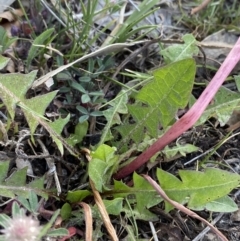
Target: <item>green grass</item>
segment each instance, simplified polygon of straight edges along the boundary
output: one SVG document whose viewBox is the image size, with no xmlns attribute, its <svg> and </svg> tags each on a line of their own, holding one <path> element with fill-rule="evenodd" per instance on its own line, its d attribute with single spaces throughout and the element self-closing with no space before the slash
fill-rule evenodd
<svg viewBox="0 0 240 241">
<path fill-rule="evenodd" d="M 182 24 L 189 28 L 195 35 L 198 39 L 202 40 L 209 35 L 222 29 L 225 29 L 229 31 L 234 31 L 239 34 L 240 30 L 239 24 L 240 12 L 240 6 L 237 0 L 234 0 L 233 3 L 228 3 L 223 0 L 214 0 L 209 3 L 207 7 L 192 16 L 189 14 L 191 9 L 192 8 L 198 6 L 200 3 L 200 1 L 193 3 L 188 3 L 184 5 L 184 9 L 181 9 L 182 15 L 180 18 L 177 18 L 178 23 Z"/>
</svg>

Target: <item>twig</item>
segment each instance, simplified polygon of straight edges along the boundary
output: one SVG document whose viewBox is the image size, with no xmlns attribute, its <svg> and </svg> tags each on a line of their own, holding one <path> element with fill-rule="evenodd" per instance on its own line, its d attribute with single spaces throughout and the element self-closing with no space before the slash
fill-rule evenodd
<svg viewBox="0 0 240 241">
<path fill-rule="evenodd" d="M 45 158 L 49 169 L 47 174 L 49 175 L 53 174 L 54 176 L 54 178 L 57 190 L 58 196 L 61 192 L 61 187 L 58 177 L 56 170 L 56 165 L 55 167 L 54 159 L 52 158 Z M 43 143 L 40 139 L 37 139 L 37 141 L 41 147 L 43 151 L 43 152 L 45 155 L 49 155 L 49 153 L 47 149 Z"/>
<path fill-rule="evenodd" d="M 153 224 L 150 220 L 149 222 L 150 228 L 153 236 L 153 240 L 155 241 L 159 241 L 158 236 L 157 238 L 157 233 Z"/>
<path fill-rule="evenodd" d="M 211 0 L 204 0 L 200 5 L 196 7 L 191 10 L 191 15 L 195 14 L 200 11 L 204 8 L 209 4 Z"/>
<path fill-rule="evenodd" d="M 209 226 L 207 227 L 192 240 L 193 241 L 197 241 L 203 238 L 206 233 L 210 230 L 210 227 Z M 225 213 L 221 213 L 213 220 L 212 224 L 215 224 L 216 223 L 221 219 L 224 214 Z"/>
<path fill-rule="evenodd" d="M 184 163 L 184 166 L 188 165 L 197 160 L 203 156 L 204 156 L 210 152 L 213 151 L 213 148 L 210 149 L 199 155 L 193 158 L 189 161 Z"/>
</svg>

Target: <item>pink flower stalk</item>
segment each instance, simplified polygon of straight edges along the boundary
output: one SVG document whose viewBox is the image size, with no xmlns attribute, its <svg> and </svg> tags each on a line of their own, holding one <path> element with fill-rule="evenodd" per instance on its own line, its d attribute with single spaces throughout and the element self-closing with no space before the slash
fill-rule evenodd
<svg viewBox="0 0 240 241">
<path fill-rule="evenodd" d="M 38 241 L 38 236 L 40 232 L 41 228 L 38 221 L 29 216 L 29 217 L 25 215 L 20 216 L 21 215 L 14 217 L 8 221 L 9 226 L 2 230 L 0 231 L 5 234 L 3 236 L 6 241 Z"/>
<path fill-rule="evenodd" d="M 153 156 L 171 142 L 176 139 L 184 132 L 191 128 L 196 122 L 200 117 L 211 101 L 222 84 L 231 72 L 235 66 L 240 60 L 240 37 L 217 72 L 214 77 L 198 99 L 188 112 L 175 123 L 173 124 L 171 128 L 152 145 L 129 164 L 125 166 L 117 172 L 114 176 L 115 179 L 121 179 L 133 172 L 140 167 L 145 163 Z"/>
</svg>

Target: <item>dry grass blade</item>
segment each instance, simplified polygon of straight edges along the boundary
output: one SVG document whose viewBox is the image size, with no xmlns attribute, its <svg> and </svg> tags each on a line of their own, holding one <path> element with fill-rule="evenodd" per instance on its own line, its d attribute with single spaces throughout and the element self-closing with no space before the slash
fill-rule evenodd
<svg viewBox="0 0 240 241">
<path fill-rule="evenodd" d="M 127 47 L 133 46 L 137 44 L 143 43 L 147 43 L 148 41 L 149 40 L 145 41 L 138 41 L 130 43 L 122 43 L 112 44 L 108 46 L 103 47 L 78 59 L 66 65 L 61 66 L 58 68 L 52 71 L 41 77 L 35 81 L 34 82 L 32 86 L 32 89 L 34 89 L 43 84 L 50 78 L 61 72 L 66 69 L 72 66 L 77 63 L 79 63 L 90 58 L 113 52 L 116 52 L 121 50 Z"/>
<path fill-rule="evenodd" d="M 102 218 L 103 221 L 108 232 L 110 236 L 112 241 L 117 241 L 119 240 L 117 236 L 114 228 L 112 224 L 106 209 L 102 199 L 99 193 L 96 189 L 93 182 L 90 179 L 90 183 L 93 193 L 96 204 L 101 214 Z"/>
<path fill-rule="evenodd" d="M 206 234 L 210 229 L 210 227 L 206 227 L 203 231 L 198 234 L 192 241 L 198 241 L 203 239 Z M 211 222 L 214 224 L 220 220 L 224 214 L 225 213 L 221 213 Z"/>
<path fill-rule="evenodd" d="M 164 191 L 151 177 L 147 175 L 143 175 L 143 176 L 155 189 L 158 193 L 164 200 L 168 202 L 176 208 L 181 211 L 188 215 L 201 221 L 210 227 L 214 233 L 216 233 L 221 240 L 224 241 L 228 241 L 228 239 L 216 228 L 210 223 L 198 215 L 181 204 L 178 203 L 172 200 L 168 197 Z"/>
<path fill-rule="evenodd" d="M 92 217 L 92 213 L 91 209 L 89 205 L 83 202 L 78 203 L 81 205 L 84 211 L 85 217 L 86 231 L 85 240 L 90 240 L 88 241 L 92 240 L 92 231 L 93 229 L 92 224 L 93 222 Z"/>
<path fill-rule="evenodd" d="M 112 31 L 110 35 L 108 36 L 104 42 L 101 47 L 104 47 L 108 45 L 111 40 L 115 37 L 115 35 L 119 30 L 122 26 L 122 25 L 124 22 L 124 13 L 126 8 L 127 2 L 123 5 L 123 6 L 120 12 L 120 14 L 119 18 L 118 23 Z"/>
<path fill-rule="evenodd" d="M 200 5 L 196 7 L 191 10 L 191 15 L 198 13 L 200 11 L 208 5 L 211 1 L 212 0 L 204 0 Z"/>
</svg>

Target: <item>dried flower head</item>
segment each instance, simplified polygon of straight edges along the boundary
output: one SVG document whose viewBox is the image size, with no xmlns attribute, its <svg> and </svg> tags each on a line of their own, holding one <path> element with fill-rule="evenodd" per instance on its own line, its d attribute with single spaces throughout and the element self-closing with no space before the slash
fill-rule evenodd
<svg viewBox="0 0 240 241">
<path fill-rule="evenodd" d="M 31 216 L 26 216 L 25 211 L 24 209 L 20 208 L 18 204 L 15 201 L 12 206 L 12 218 L 11 218 L 4 214 L 1 214 L 0 223 L 0 225 L 4 227 L 1 231 L 4 234 L 0 236 L 1 240 L 10 241 L 38 241 L 38 237 L 41 231 L 41 228 L 39 222 Z"/>
<path fill-rule="evenodd" d="M 41 228 L 38 221 L 33 219 L 34 218 L 30 217 L 23 215 L 25 216 L 20 216 L 14 217 L 8 221 L 9 226 L 2 230 L 3 235 L 5 239 L 5 240 L 12 241 L 36 241 L 38 240 L 38 236 L 40 232 Z"/>
</svg>

